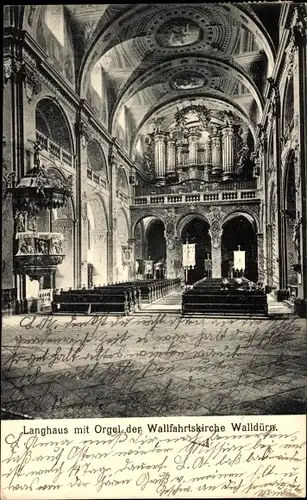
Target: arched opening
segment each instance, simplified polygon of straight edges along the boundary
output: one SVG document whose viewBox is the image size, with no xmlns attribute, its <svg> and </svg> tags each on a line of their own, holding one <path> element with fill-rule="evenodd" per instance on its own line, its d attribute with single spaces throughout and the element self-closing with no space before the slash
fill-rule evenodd
<svg viewBox="0 0 307 500">
<path fill-rule="evenodd" d="M 147 216 L 137 222 L 134 229 L 135 247 L 135 276 L 137 280 L 145 277 L 151 278 L 156 277 L 165 277 L 166 267 L 166 252 L 165 229 L 164 222 L 160 219 L 154 216 Z M 155 269 L 159 271 L 159 276 L 155 273 Z"/>
<path fill-rule="evenodd" d="M 74 286 L 74 252 L 75 244 L 73 207 L 71 199 L 69 200 L 65 206 L 59 209 L 53 210 L 53 215 L 52 230 L 63 234 L 63 253 L 66 255 L 63 261 L 57 268 L 54 278 L 54 286 L 57 290 L 61 288 L 66 289 Z"/>
<path fill-rule="evenodd" d="M 118 190 L 128 195 L 129 189 L 127 176 L 123 168 L 124 167 L 119 167 L 117 171 L 116 181 L 116 185 L 117 189 Z"/>
<path fill-rule="evenodd" d="M 37 297 L 40 290 L 59 289 L 67 289 L 74 286 L 74 240 L 75 236 L 74 231 L 74 209 L 72 200 L 70 197 L 63 207 L 51 210 L 42 208 L 36 216 L 36 233 L 61 233 L 63 237 L 62 251 L 65 256 L 63 262 L 57 266 L 57 269 L 49 274 L 43 275 L 39 281 L 32 280 L 26 275 L 26 295 L 28 299 Z M 50 166 L 48 171 L 53 177 L 63 181 L 64 177 L 57 169 Z"/>
<path fill-rule="evenodd" d="M 72 159 L 73 149 L 70 131 L 66 117 L 60 108 L 49 98 L 44 98 L 38 102 L 36 109 L 36 113 L 35 117 L 36 121 L 36 130 L 37 140 L 41 143 L 42 148 L 50 152 L 56 159 L 61 160 L 71 166 L 72 166 Z"/>
<path fill-rule="evenodd" d="M 129 233 L 129 228 L 128 219 L 126 214 L 122 208 L 120 208 L 117 213 L 116 228 L 116 262 L 115 277 L 115 281 L 127 281 L 129 272 L 129 263 L 125 259 L 125 251 L 127 247 L 128 243 Z"/>
<path fill-rule="evenodd" d="M 297 211 L 296 204 L 296 191 L 295 178 L 294 155 L 294 151 L 291 151 L 288 160 L 286 171 L 284 191 L 285 215 L 284 222 L 285 220 L 285 238 L 286 266 L 287 286 L 297 285 L 297 273 L 293 270 L 293 265 L 297 264 L 299 260 L 298 250 L 295 246 L 295 240 L 294 236 Z"/>
<path fill-rule="evenodd" d="M 269 194 L 268 213 L 267 238 L 267 281 L 268 285 L 274 288 L 278 285 L 279 280 L 278 276 L 277 259 L 277 250 L 276 246 L 277 236 L 277 231 L 276 212 L 277 208 L 276 195 L 276 191 L 273 183 Z"/>
<path fill-rule="evenodd" d="M 50 99 L 44 98 L 37 103 L 36 110 L 36 129 L 59 146 L 67 151 L 67 152 L 72 153 L 72 147 L 70 133 L 65 116 L 60 108 Z"/>
<path fill-rule="evenodd" d="M 291 77 L 289 81 L 285 92 L 284 107 L 284 126 L 283 131 L 286 132 L 288 128 L 292 129 L 293 125 L 294 111 L 294 96 L 293 77 Z"/>
<path fill-rule="evenodd" d="M 87 145 L 87 167 L 93 171 L 97 173 L 102 177 L 107 180 L 108 176 L 107 171 L 107 165 L 104 154 L 99 144 L 94 140 L 90 140 Z"/>
<path fill-rule="evenodd" d="M 234 269 L 234 251 L 240 250 L 245 252 L 245 267 L 243 276 L 256 283 L 258 279 L 257 252 L 257 235 L 252 223 L 248 218 L 242 215 L 235 215 L 234 217 L 226 221 L 223 226 L 222 241 L 222 277 L 226 277 L 228 278 L 241 276 L 242 274 Z"/>
<path fill-rule="evenodd" d="M 166 257 L 166 252 L 165 229 L 163 221 L 159 220 L 160 219 L 156 219 L 151 222 L 149 227 L 146 233 L 147 246 L 146 259 L 151 260 L 155 263 L 161 261 L 165 261 Z"/>
<path fill-rule="evenodd" d="M 209 223 L 202 218 L 198 217 L 194 217 L 188 221 L 183 228 L 181 234 L 181 240 L 182 244 L 188 243 L 192 244 L 195 243 L 195 265 L 193 269 L 188 269 L 187 276 L 186 276 L 188 284 L 194 283 L 207 276 L 208 272 L 205 268 L 205 260 L 211 257 L 211 239 L 209 233 Z"/>
<path fill-rule="evenodd" d="M 88 222 L 88 252 L 87 256 L 88 268 L 88 287 L 103 285 L 107 283 L 108 279 L 107 272 L 108 272 L 107 249 L 107 230 L 108 230 L 106 214 L 103 204 L 100 198 L 96 197 L 88 202 L 87 206 Z"/>
</svg>

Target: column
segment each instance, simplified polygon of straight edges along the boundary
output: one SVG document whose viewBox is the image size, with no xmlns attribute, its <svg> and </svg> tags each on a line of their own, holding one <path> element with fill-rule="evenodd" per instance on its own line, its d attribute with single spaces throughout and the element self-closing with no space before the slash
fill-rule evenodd
<svg viewBox="0 0 307 500">
<path fill-rule="evenodd" d="M 198 143 L 200 135 L 198 131 L 191 129 L 188 138 L 188 143 L 189 153 L 188 160 L 189 164 L 197 164 L 197 155 Z"/>
<path fill-rule="evenodd" d="M 223 128 L 222 132 L 223 142 L 222 154 L 223 172 L 222 176 L 224 181 L 231 180 L 234 175 L 234 132 L 232 126 L 228 126 Z"/>
<path fill-rule="evenodd" d="M 171 279 L 178 277 L 180 272 L 182 262 L 181 255 L 181 244 L 179 240 L 176 235 L 175 221 L 168 218 L 165 219 L 165 230 L 164 234 L 166 242 L 166 278 Z"/>
<path fill-rule="evenodd" d="M 176 158 L 176 142 L 173 138 L 169 137 L 167 140 L 167 170 L 166 168 L 167 174 L 171 174 L 175 172 Z"/>
<path fill-rule="evenodd" d="M 222 252 L 222 229 L 217 222 L 213 222 L 210 227 L 209 232 L 211 239 L 211 248 L 212 270 L 212 278 L 221 278 L 221 274 Z"/>
<path fill-rule="evenodd" d="M 307 313 L 307 240 L 306 236 L 307 232 L 307 206 L 306 202 L 307 192 L 307 147 L 306 143 L 307 129 L 306 104 L 307 96 L 307 59 L 306 24 L 304 5 L 295 6 L 297 18 L 296 26 L 292 28 L 292 37 L 294 45 L 294 62 L 293 66 L 294 94 L 294 123 L 298 139 L 297 160 L 295 164 L 295 175 L 297 191 L 297 223 L 299 223 L 298 232 L 298 243 L 300 247 L 301 265 L 301 272 L 299 278 L 300 283 L 298 289 L 299 300 L 305 303 L 305 318 Z"/>
<path fill-rule="evenodd" d="M 128 280 L 134 280 L 136 279 L 135 270 L 135 249 L 136 239 L 134 238 L 129 238 L 128 241 L 128 243 L 131 253 L 130 263 L 128 271 Z"/>
<path fill-rule="evenodd" d="M 181 141 L 179 141 L 177 147 L 177 156 L 178 166 L 181 166 L 185 164 L 184 152 L 186 147 Z"/>
<path fill-rule="evenodd" d="M 107 235 L 107 264 L 108 268 L 107 277 L 108 283 L 113 283 L 114 279 L 114 276 L 116 276 L 116 226 L 117 222 L 116 217 L 116 171 L 117 167 L 116 158 L 116 146 L 114 141 L 110 146 L 108 159 L 110 176 L 109 191 L 109 225 Z"/>
<path fill-rule="evenodd" d="M 210 176 L 211 172 L 211 141 L 210 137 L 207 138 L 204 144 L 205 149 L 204 160 L 205 168 L 204 175 L 204 179 L 205 181 L 209 181 Z"/>
<path fill-rule="evenodd" d="M 213 132 L 211 136 L 211 141 L 212 163 L 212 169 L 211 173 L 213 177 L 218 178 L 220 175 L 222 171 L 221 156 L 221 142 L 220 133 L 217 127 L 213 127 Z"/>
<path fill-rule="evenodd" d="M 264 242 L 263 233 L 257 233 L 257 254 L 258 274 L 258 280 L 264 283 L 266 277 L 264 261 Z"/>
<path fill-rule="evenodd" d="M 76 130 L 76 215 L 77 222 L 76 227 L 76 264 L 76 287 L 87 286 L 88 278 L 87 258 L 88 244 L 87 238 L 88 234 L 87 200 L 86 185 L 87 187 L 87 156 L 86 151 L 87 143 L 86 136 L 84 132 L 85 127 L 83 102 L 82 101 L 77 111 Z"/>
<path fill-rule="evenodd" d="M 155 175 L 156 179 L 164 179 L 165 175 L 166 167 L 166 150 L 165 133 L 163 132 L 158 132 L 160 133 L 155 133 L 154 137 L 155 145 Z"/>
</svg>

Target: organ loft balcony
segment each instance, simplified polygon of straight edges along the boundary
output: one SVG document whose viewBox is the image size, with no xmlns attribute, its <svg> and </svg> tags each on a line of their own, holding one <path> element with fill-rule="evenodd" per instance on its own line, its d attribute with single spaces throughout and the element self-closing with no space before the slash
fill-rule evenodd
<svg viewBox="0 0 307 500">
<path fill-rule="evenodd" d="M 261 192 L 257 185 L 257 178 L 242 180 L 234 180 L 226 182 L 208 182 L 196 179 L 169 184 L 159 184 L 159 183 L 135 187 L 135 195 L 132 203 L 134 206 L 155 205 L 166 205 L 200 203 L 204 204 L 237 202 L 235 203 L 259 202 L 261 198 Z"/>
<path fill-rule="evenodd" d="M 241 116 L 236 116 L 232 111 L 212 109 L 202 104 L 189 104 L 175 111 L 174 115 L 155 117 L 151 123 L 152 131 L 139 140 L 138 146 L 140 154 L 137 159 L 143 176 L 140 175 L 135 189 L 133 205 L 166 205 L 199 203 L 203 204 L 244 203 L 256 203 L 260 201 L 261 192 L 259 160 L 255 152 L 254 131 L 247 126 Z"/>
</svg>

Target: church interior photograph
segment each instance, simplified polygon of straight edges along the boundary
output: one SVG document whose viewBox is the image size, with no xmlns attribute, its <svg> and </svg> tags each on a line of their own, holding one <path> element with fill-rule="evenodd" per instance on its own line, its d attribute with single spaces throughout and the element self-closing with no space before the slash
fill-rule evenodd
<svg viewBox="0 0 307 500">
<path fill-rule="evenodd" d="M 306 401 L 303 382 L 306 371 L 307 261 L 306 198 L 307 152 L 307 4 L 298 2 L 18 5 L 4 5 L 2 192 L 2 318 L 3 324 L 2 373 L 4 392 L 2 413 L 6 419 L 26 414 L 38 417 L 191 414 L 302 412 Z M 201 387 L 189 374 L 196 366 L 203 377 Z M 251 353 L 235 359 L 244 342 Z M 87 395 L 90 380 L 100 379 Z M 231 379 L 233 383 L 231 395 L 226 381 Z M 185 390 L 191 398 L 177 397 Z M 114 398 L 106 398 L 111 386 Z M 243 394 L 240 384 L 250 387 Z M 123 379 L 129 384 L 123 393 Z M 235 352 L 231 360 L 227 350 Z"/>
</svg>

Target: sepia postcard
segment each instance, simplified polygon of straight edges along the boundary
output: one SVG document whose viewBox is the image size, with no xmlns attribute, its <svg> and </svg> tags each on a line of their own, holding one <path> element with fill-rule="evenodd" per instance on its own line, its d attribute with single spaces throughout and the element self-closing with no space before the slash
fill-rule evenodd
<svg viewBox="0 0 307 500">
<path fill-rule="evenodd" d="M 170 498 L 302 498 L 306 497 L 307 249 L 307 106 L 307 2 L 272 2 L 4 5 L 3 50 L 2 237 L 1 452 L 1 500 L 76 500 Z"/>
</svg>

